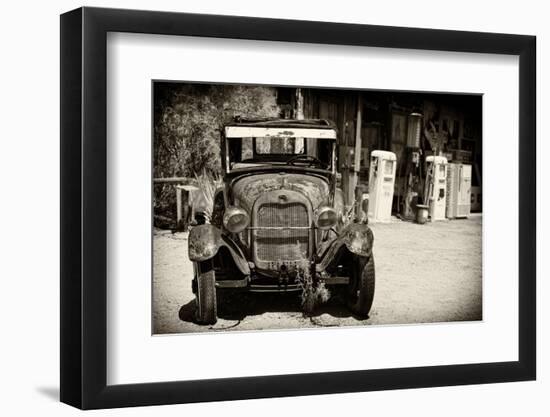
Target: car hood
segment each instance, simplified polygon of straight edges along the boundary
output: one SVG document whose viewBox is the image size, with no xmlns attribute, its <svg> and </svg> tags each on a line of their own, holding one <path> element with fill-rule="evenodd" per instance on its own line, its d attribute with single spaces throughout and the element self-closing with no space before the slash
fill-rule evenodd
<svg viewBox="0 0 550 417">
<path fill-rule="evenodd" d="M 329 190 L 329 185 L 327 180 L 318 176 L 290 173 L 267 173 L 247 176 L 237 179 L 233 185 L 233 193 L 236 204 L 248 211 L 250 213 L 255 202 L 263 193 L 281 189 L 293 190 L 302 194 L 310 201 L 314 210 L 324 203 L 328 202 Z"/>
</svg>

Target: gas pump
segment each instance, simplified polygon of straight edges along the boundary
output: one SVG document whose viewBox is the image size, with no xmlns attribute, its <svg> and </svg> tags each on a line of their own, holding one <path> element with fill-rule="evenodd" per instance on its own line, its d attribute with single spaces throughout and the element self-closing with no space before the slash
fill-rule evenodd
<svg viewBox="0 0 550 417">
<path fill-rule="evenodd" d="M 449 163 L 447 170 L 447 201 L 446 214 L 448 218 L 465 218 L 469 216 L 471 204 L 471 186 L 472 166 L 467 164 L 457 163 Z"/>
<path fill-rule="evenodd" d="M 426 156 L 427 171 L 425 193 L 428 200 L 430 216 L 432 221 L 445 220 L 446 216 L 446 184 L 447 158 L 440 156 Z"/>
<path fill-rule="evenodd" d="M 394 190 L 396 167 L 396 155 L 392 152 L 376 150 L 371 153 L 369 173 L 369 194 L 368 215 L 369 221 L 380 222 L 386 222 L 390 220 Z"/>
</svg>

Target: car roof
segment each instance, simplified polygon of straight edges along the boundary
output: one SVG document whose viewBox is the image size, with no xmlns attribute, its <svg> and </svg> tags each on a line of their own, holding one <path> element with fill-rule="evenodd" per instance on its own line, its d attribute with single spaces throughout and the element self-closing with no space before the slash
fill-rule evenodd
<svg viewBox="0 0 550 417">
<path fill-rule="evenodd" d="M 294 119 L 256 119 L 236 118 L 234 122 L 229 123 L 224 126 L 229 127 L 229 126 L 250 127 L 262 127 L 267 128 L 272 127 L 276 128 L 279 127 L 302 128 L 329 129 L 336 130 L 336 128 L 333 122 L 325 119 L 300 119 L 302 120 Z"/>
</svg>

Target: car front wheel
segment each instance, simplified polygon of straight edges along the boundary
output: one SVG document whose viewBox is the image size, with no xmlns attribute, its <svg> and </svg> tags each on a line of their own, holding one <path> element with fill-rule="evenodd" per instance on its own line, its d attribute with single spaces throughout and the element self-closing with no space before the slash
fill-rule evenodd
<svg viewBox="0 0 550 417">
<path fill-rule="evenodd" d="M 368 318 L 369 313 L 373 302 L 375 287 L 375 267 L 373 255 L 368 258 L 358 257 L 354 258 L 350 283 L 348 284 L 347 305 L 353 313 L 362 318 Z"/>
<path fill-rule="evenodd" d="M 217 320 L 217 307 L 215 281 L 215 273 L 213 269 L 212 270 L 199 274 L 197 278 L 196 305 L 196 315 L 195 313 L 196 322 L 200 324 L 215 324 Z"/>
</svg>

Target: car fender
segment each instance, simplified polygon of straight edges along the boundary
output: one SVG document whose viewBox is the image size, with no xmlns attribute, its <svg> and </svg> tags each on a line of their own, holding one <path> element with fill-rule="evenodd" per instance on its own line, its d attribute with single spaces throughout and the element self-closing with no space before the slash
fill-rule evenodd
<svg viewBox="0 0 550 417">
<path fill-rule="evenodd" d="M 320 261 L 317 268 L 320 271 L 325 270 L 335 258 L 343 247 L 344 247 L 352 254 L 362 257 L 371 257 L 374 239 L 373 232 L 367 224 L 361 223 L 350 223 L 342 228 L 339 234 L 323 252 L 319 257 Z"/>
<path fill-rule="evenodd" d="M 237 267 L 243 274 L 250 275 L 250 268 L 243 253 L 236 243 L 228 236 L 222 233 L 222 230 L 215 226 L 210 224 L 204 224 L 193 227 L 189 233 L 188 242 L 188 252 L 190 261 L 200 262 L 212 259 L 217 255 L 221 247 L 227 248 Z"/>
</svg>

